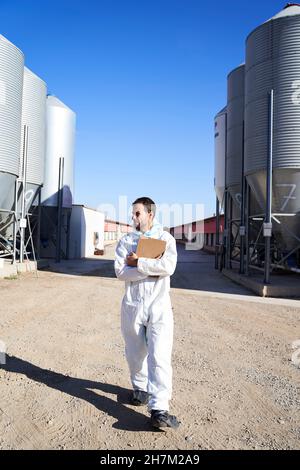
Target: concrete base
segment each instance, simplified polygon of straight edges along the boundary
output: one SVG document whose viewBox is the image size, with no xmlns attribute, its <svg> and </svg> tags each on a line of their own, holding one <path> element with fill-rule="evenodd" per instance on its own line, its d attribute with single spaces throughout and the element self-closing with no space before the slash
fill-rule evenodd
<svg viewBox="0 0 300 470">
<path fill-rule="evenodd" d="M 3 264 L 1 261 L 0 268 L 0 279 L 3 278 L 1 279 L 8 277 L 15 276 L 17 275 L 17 271 L 16 264 L 11 264 L 9 261 L 3 260 Z"/>
<path fill-rule="evenodd" d="M 234 282 L 247 288 L 262 297 L 287 298 L 300 298 L 300 276 L 292 273 L 282 274 L 271 274 L 271 281 L 268 285 L 264 283 L 264 278 L 263 273 L 255 272 L 251 272 L 250 276 L 242 275 L 235 269 L 231 270 L 223 269 L 222 273 Z"/>
<path fill-rule="evenodd" d="M 0 264 L 0 279 L 3 278 L 16 276 L 20 273 L 33 272 L 39 269 L 45 268 L 45 267 L 49 266 L 49 264 L 48 260 L 38 260 L 37 262 L 31 261 L 26 261 L 23 263 L 17 263 L 13 264 L 8 260 L 3 260 L 4 262 Z"/>
</svg>

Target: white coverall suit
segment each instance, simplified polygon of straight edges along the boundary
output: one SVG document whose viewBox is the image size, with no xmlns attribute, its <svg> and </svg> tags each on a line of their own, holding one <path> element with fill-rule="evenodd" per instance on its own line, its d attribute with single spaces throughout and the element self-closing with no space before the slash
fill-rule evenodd
<svg viewBox="0 0 300 470">
<path fill-rule="evenodd" d="M 162 410 L 169 411 L 169 402 L 172 392 L 172 373 L 171 358 L 173 338 L 173 315 L 170 297 L 170 277 L 175 271 L 177 260 L 176 242 L 172 235 L 165 231 L 162 228 L 150 237 L 167 241 L 166 250 L 160 259 L 139 258 L 137 267 L 126 266 L 126 256 L 131 252 L 136 252 L 139 235 L 132 233 L 125 235 L 118 243 L 115 255 L 115 272 L 118 279 L 125 281 L 125 294 L 122 301 L 121 314 L 121 328 L 125 343 L 125 351 L 130 371 L 132 385 L 134 389 L 145 391 L 151 396 L 148 405 L 149 410 Z"/>
</svg>

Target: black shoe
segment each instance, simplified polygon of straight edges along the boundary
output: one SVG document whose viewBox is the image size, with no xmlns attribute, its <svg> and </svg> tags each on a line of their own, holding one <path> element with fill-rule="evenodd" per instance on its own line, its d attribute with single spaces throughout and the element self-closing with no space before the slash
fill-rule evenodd
<svg viewBox="0 0 300 470">
<path fill-rule="evenodd" d="M 146 405 L 149 401 L 150 396 L 147 392 L 140 390 L 134 390 L 132 394 L 131 401 L 132 404 L 136 406 L 141 406 Z"/>
<path fill-rule="evenodd" d="M 152 410 L 151 413 L 151 423 L 153 427 L 159 428 L 163 428 L 167 427 L 171 428 L 176 429 L 179 427 L 180 423 L 175 416 L 171 415 L 166 411 L 160 410 Z"/>
</svg>

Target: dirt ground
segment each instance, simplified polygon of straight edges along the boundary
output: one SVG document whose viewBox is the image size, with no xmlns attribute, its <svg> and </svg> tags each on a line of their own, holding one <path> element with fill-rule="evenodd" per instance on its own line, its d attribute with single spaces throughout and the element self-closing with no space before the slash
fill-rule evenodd
<svg viewBox="0 0 300 470">
<path fill-rule="evenodd" d="M 292 359 L 292 343 L 300 339 L 300 301 L 259 299 L 214 271 L 212 257 L 181 253 L 171 292 L 175 322 L 173 362 L 173 397 L 170 411 L 180 419 L 181 425 L 177 431 L 155 431 L 150 427 L 147 407 L 135 408 L 129 404 L 130 384 L 120 327 L 119 313 L 124 284 L 113 277 L 112 246 L 105 259 L 89 262 L 97 271 L 85 273 L 83 269 L 61 267 L 50 271 L 40 271 L 38 278 L 33 274 L 0 281 L 0 339 L 7 346 L 7 363 L 0 367 L 0 449 L 296 449 L 300 449 L 300 370 Z"/>
</svg>

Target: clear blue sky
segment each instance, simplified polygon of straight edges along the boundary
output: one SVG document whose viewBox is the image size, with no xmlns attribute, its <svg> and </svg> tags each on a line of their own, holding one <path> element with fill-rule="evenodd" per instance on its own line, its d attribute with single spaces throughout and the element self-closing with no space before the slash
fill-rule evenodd
<svg viewBox="0 0 300 470">
<path fill-rule="evenodd" d="M 270 0 L 249 2 L 232 0 L 208 2 L 191 0 L 0 0 L 1 33 L 20 48 L 25 54 L 26 65 L 46 81 L 49 92 L 57 96 L 77 113 L 77 131 L 75 177 L 75 201 L 95 208 L 104 203 L 117 205 L 119 196 L 126 195 L 130 204 L 137 196 L 148 195 L 159 204 L 205 204 L 205 215 L 210 216 L 215 210 L 215 198 L 213 186 L 214 170 L 214 149 L 213 116 L 226 104 L 226 75 L 244 60 L 245 37 L 254 28 L 284 8 L 285 2 Z"/>
</svg>

